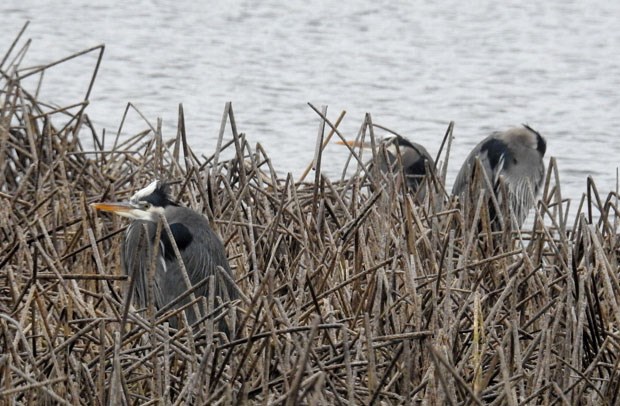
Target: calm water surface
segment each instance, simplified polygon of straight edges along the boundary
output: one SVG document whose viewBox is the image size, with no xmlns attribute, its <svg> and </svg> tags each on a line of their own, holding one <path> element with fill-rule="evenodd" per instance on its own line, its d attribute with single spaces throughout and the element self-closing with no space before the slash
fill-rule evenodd
<svg viewBox="0 0 620 406">
<path fill-rule="evenodd" d="M 527 2 L 518 1 L 436 2 L 362 1 L 338 4 L 326 0 L 311 2 L 150 0 L 93 2 L 70 0 L 9 0 L 0 3 L 0 55 L 4 53 L 25 21 L 31 21 L 26 35 L 33 40 L 23 66 L 50 62 L 94 45 L 106 43 L 105 54 L 88 110 L 99 129 L 116 132 L 127 101 L 136 104 L 152 123 L 164 118 L 164 135 L 174 136 L 178 103 L 183 103 L 192 148 L 206 155 L 213 151 L 225 102 L 232 100 L 238 127 L 252 143 L 261 142 L 279 171 L 297 174 L 312 160 L 319 119 L 306 103 L 329 106 L 328 115 L 334 121 L 342 109 L 348 111 L 341 131 L 354 138 L 366 112 L 371 112 L 373 120 L 425 145 L 435 155 L 449 121 L 455 120 L 455 138 L 448 176 L 449 186 L 469 150 L 490 132 L 526 122 L 547 137 L 547 157 L 554 156 L 558 161 L 564 195 L 577 200 L 585 190 L 586 179 L 590 174 L 604 193 L 616 189 L 616 172 L 620 162 L 620 35 L 620 2 L 598 0 Z M 87 57 L 61 65 L 47 76 L 42 93 L 50 101 L 61 105 L 82 100 L 96 58 Z M 332 177 L 340 175 L 347 152 L 335 144 L 327 149 L 323 168 Z M 136 131 L 145 127 L 135 114 L 131 121 Z"/>
</svg>

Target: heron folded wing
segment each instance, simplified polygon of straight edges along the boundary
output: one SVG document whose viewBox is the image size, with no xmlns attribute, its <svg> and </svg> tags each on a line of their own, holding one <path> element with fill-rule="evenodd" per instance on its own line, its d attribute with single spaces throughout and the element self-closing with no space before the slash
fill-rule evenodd
<svg viewBox="0 0 620 406">
<path fill-rule="evenodd" d="M 493 172 L 499 172 L 503 168 L 503 164 L 505 160 L 505 155 L 509 152 L 507 145 L 504 141 L 498 139 L 492 138 L 482 144 L 480 151 L 482 156 L 486 153 L 487 158 L 488 157 L 490 168 Z"/>
<path fill-rule="evenodd" d="M 180 223 L 174 223 L 170 225 L 170 229 L 175 242 L 180 252 L 181 252 L 193 241 L 193 237 L 190 231 L 184 224 Z M 173 260 L 175 256 L 174 250 L 170 239 L 167 232 L 163 232 L 161 236 L 161 240 L 163 244 L 163 253 L 164 257 L 168 260 Z"/>
</svg>

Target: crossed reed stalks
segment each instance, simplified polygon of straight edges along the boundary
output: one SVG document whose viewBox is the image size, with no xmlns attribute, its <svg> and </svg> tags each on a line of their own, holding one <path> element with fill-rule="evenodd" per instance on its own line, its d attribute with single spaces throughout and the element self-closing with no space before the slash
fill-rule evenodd
<svg viewBox="0 0 620 406">
<path fill-rule="evenodd" d="M 620 404 L 619 208 L 617 191 L 601 196 L 591 178 L 574 215 L 561 193 L 559 171 L 554 159 L 550 159 L 543 193 L 529 223 L 521 230 L 493 231 L 483 199 L 465 207 L 445 193 L 445 176 L 451 144 L 452 124 L 447 128 L 435 175 L 426 180 L 428 193 L 421 205 L 403 190 L 402 176 L 381 175 L 354 149 L 339 180 L 322 176 L 322 152 L 332 138 L 344 137 L 337 128 L 345 113 L 330 121 L 326 108 L 313 108 L 319 127 L 314 158 L 300 178 L 275 172 L 267 152 L 238 131 L 231 104 L 226 104 L 215 152 L 211 156 L 195 155 L 186 139 L 183 108 L 179 107 L 177 136 L 165 140 L 160 120 L 154 126 L 130 103 L 112 144 L 97 132 L 85 111 L 104 48 L 99 46 L 32 70 L 19 66 L 28 45 L 18 49 L 23 30 L 0 63 L 0 399 L 7 404 L 429 404 Z M 202 329 L 172 329 L 164 321 L 172 312 L 135 309 L 123 295 L 129 282 L 120 269 L 119 248 L 126 222 L 106 216 L 98 217 L 88 208 L 91 201 L 125 199 L 153 178 L 168 179 L 179 202 L 204 213 L 222 238 L 242 297 L 221 315 L 213 298 L 200 298 L 212 312 L 199 323 Z M 54 106 L 21 84 L 26 76 L 39 75 L 65 61 L 91 53 L 99 54 L 84 100 L 68 106 Z M 132 111 L 143 117 L 144 130 L 127 137 L 119 136 Z M 237 333 L 229 338 L 215 330 L 216 316 L 236 318 Z M 375 125 L 367 114 L 357 135 L 375 141 Z"/>
</svg>

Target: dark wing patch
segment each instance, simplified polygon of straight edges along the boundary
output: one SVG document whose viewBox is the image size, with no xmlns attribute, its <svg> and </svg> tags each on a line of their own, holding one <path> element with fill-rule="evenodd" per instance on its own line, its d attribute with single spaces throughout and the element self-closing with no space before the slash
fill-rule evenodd
<svg viewBox="0 0 620 406">
<path fill-rule="evenodd" d="M 406 175 L 415 176 L 422 176 L 426 174 L 426 164 L 425 164 L 427 160 L 426 157 L 422 156 L 417 160 L 406 168 L 406 172 L 405 170 Z"/>
<path fill-rule="evenodd" d="M 190 231 L 186 226 L 181 223 L 174 223 L 170 225 L 170 228 L 176 244 L 180 252 L 187 248 L 192 241 L 193 237 Z M 166 231 L 162 229 L 161 241 L 163 245 L 163 254 L 166 260 L 171 260 L 175 259 L 175 255 L 173 247 Z"/>
<path fill-rule="evenodd" d="M 482 153 L 486 152 L 488 157 L 490 166 L 493 171 L 495 171 L 503 155 L 505 155 L 505 162 L 507 163 L 511 162 L 511 155 L 506 143 L 496 138 L 492 138 L 482 144 L 480 152 Z"/>
</svg>

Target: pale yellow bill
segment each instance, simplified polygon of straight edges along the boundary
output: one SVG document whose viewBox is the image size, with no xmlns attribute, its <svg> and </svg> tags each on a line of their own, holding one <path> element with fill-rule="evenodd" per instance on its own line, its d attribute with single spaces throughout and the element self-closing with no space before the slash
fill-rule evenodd
<svg viewBox="0 0 620 406">
<path fill-rule="evenodd" d="M 361 142 L 357 140 L 348 140 L 346 141 L 338 140 L 334 143 L 341 145 L 347 145 L 351 147 L 370 148 L 371 148 L 371 144 L 368 142 Z"/>
<path fill-rule="evenodd" d="M 100 203 L 91 203 L 90 206 L 97 210 L 115 213 L 122 212 L 126 212 L 135 208 L 129 203 L 115 202 L 102 202 Z"/>
</svg>

